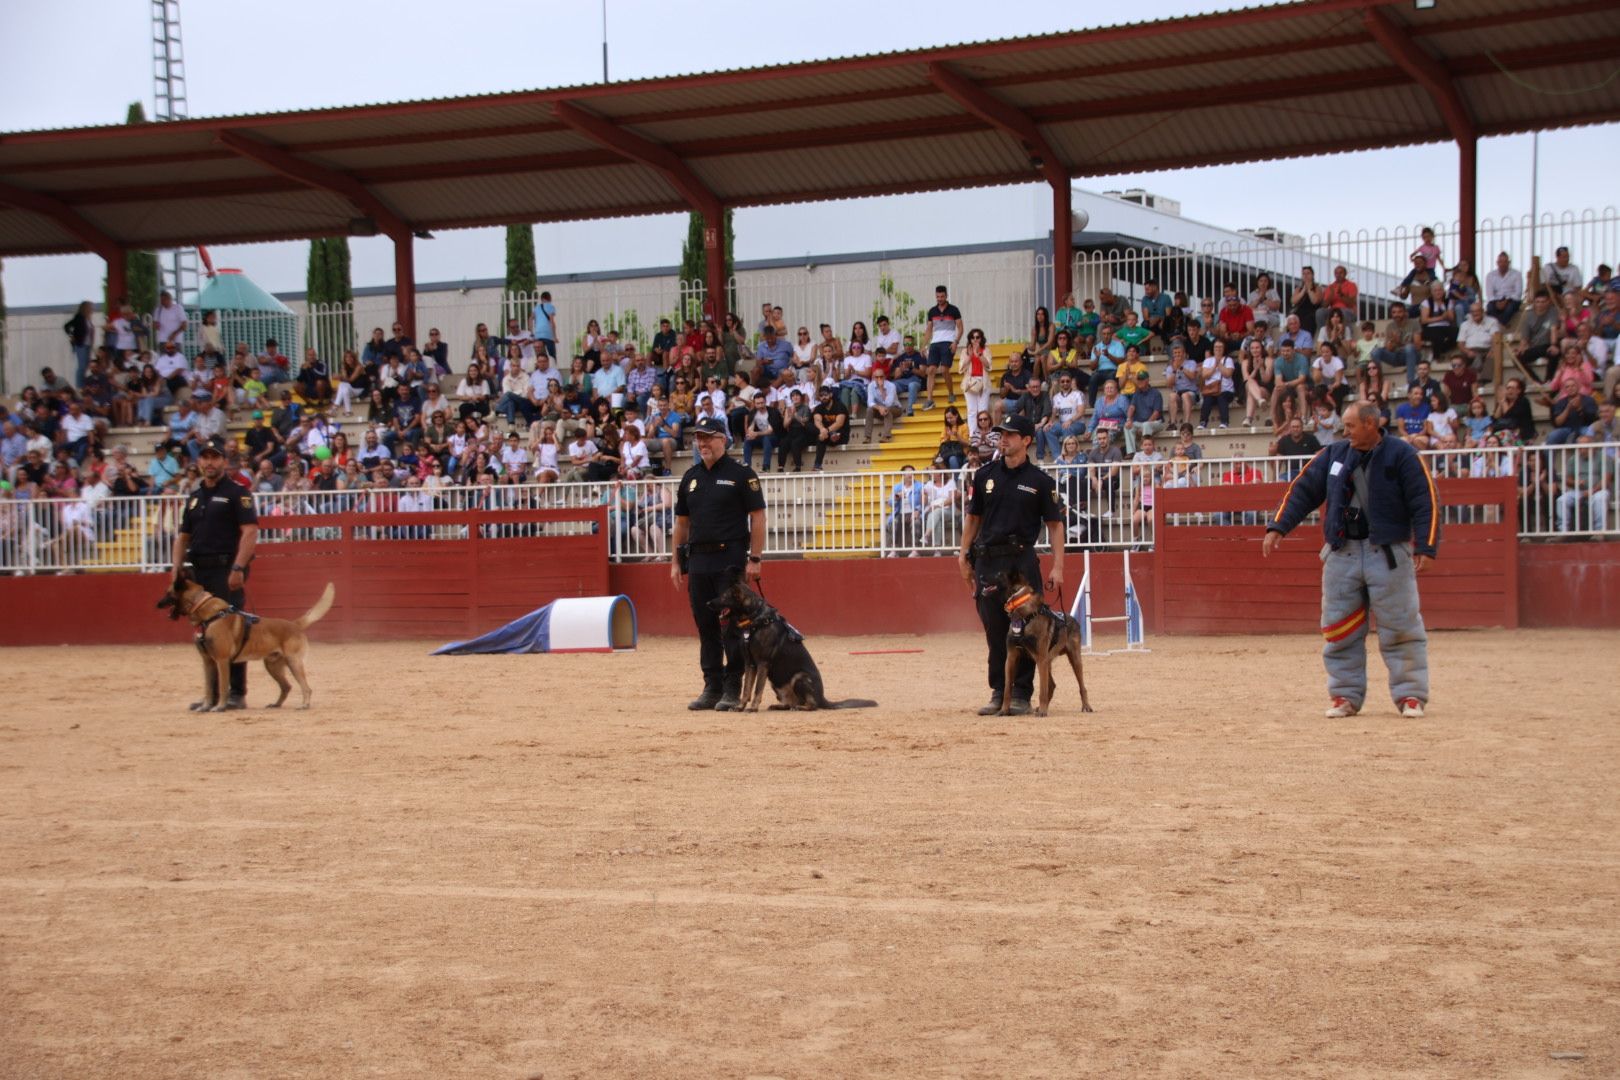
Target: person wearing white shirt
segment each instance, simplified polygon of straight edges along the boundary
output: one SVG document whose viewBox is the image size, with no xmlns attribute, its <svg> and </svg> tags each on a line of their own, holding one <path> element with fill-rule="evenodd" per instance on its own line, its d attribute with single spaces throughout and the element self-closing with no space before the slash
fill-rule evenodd
<svg viewBox="0 0 1620 1080">
<path fill-rule="evenodd" d="M 636 480 L 647 474 L 651 470 L 650 456 L 647 444 L 638 425 L 632 423 L 625 426 L 620 447 L 620 476 L 628 480 Z"/>
<path fill-rule="evenodd" d="M 1054 459 L 1059 456 L 1064 438 L 1082 434 L 1085 429 L 1085 415 L 1087 402 L 1085 393 L 1074 386 L 1072 377 L 1067 371 L 1059 373 L 1057 389 L 1051 396 L 1051 415 L 1039 432 L 1046 457 Z"/>
<path fill-rule="evenodd" d="M 530 377 L 520 366 L 509 365 L 506 374 L 502 377 L 501 384 L 502 394 L 495 407 L 495 412 L 504 417 L 509 426 L 516 423 L 515 414 L 520 411 L 524 413 L 526 423 L 532 421 L 530 413 L 532 405 L 528 398 L 531 385 Z"/>
<path fill-rule="evenodd" d="M 1334 400 L 1336 410 L 1342 407 L 1344 400 L 1350 395 L 1350 389 L 1345 380 L 1345 364 L 1329 343 L 1325 342 L 1318 347 L 1317 356 L 1313 359 L 1312 364 L 1316 384 L 1325 387 Z"/>
<path fill-rule="evenodd" d="M 530 456 L 527 449 L 521 444 L 517 433 L 509 433 L 499 455 L 505 474 L 518 474 L 524 472 L 530 461 Z"/>
<path fill-rule="evenodd" d="M 867 384 L 872 371 L 872 359 L 861 342 L 851 342 L 841 365 L 841 378 L 838 384 L 841 398 L 852 419 L 858 407 L 864 407 L 867 396 Z"/>
<path fill-rule="evenodd" d="M 63 445 L 80 465 L 84 459 L 88 455 L 96 428 L 96 418 L 83 411 L 80 401 L 76 400 L 70 401 L 69 412 L 61 418 L 59 426 Z"/>
<path fill-rule="evenodd" d="M 1485 361 L 1501 328 L 1496 319 L 1485 315 L 1485 308 L 1478 300 L 1469 307 L 1468 316 L 1459 327 L 1458 346 L 1471 366 L 1478 365 L 1478 370 L 1485 371 Z"/>
<path fill-rule="evenodd" d="M 1485 296 L 1485 311 L 1503 327 L 1510 327 L 1522 304 L 1524 293 L 1524 282 L 1520 271 L 1511 268 L 1510 259 L 1505 251 L 1496 256 L 1496 269 L 1487 273 L 1484 284 Z"/>
<path fill-rule="evenodd" d="M 923 495 L 924 514 L 923 545 L 929 548 L 951 548 L 959 542 L 956 530 L 960 525 L 958 488 L 952 475 L 944 470 L 934 474 L 924 486 Z"/>
<path fill-rule="evenodd" d="M 153 365 L 159 376 L 169 384 L 172 392 L 184 384 L 187 368 L 186 358 L 174 342 L 165 342 L 160 350 L 153 358 Z"/>
<path fill-rule="evenodd" d="M 870 347 L 874 355 L 881 348 L 886 356 L 893 357 L 901 351 L 902 341 L 900 333 L 891 329 L 889 320 L 887 316 L 880 316 L 876 323 L 877 331 L 870 341 Z"/>
<path fill-rule="evenodd" d="M 881 422 L 882 426 L 880 441 L 887 441 L 892 437 L 894 424 L 900 412 L 898 395 L 895 386 L 881 369 L 872 373 L 872 378 L 866 387 L 865 399 L 867 408 L 865 441 L 871 444 L 874 424 Z M 866 369 L 872 370 L 869 360 Z"/>
<path fill-rule="evenodd" d="M 184 308 L 177 304 L 169 291 L 162 291 L 159 298 L 159 305 L 152 314 L 152 322 L 155 340 L 160 344 L 167 342 L 181 343 L 188 323 Z"/>
</svg>

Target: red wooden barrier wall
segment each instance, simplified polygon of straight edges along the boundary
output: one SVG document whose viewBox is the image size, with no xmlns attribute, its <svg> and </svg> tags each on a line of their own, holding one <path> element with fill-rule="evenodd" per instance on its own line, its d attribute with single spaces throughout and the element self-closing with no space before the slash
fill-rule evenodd
<svg viewBox="0 0 1620 1080">
<path fill-rule="evenodd" d="M 1286 484 L 1262 484 L 1157 490 L 1155 501 L 1156 529 L 1154 624 L 1159 632 L 1202 634 L 1292 632 L 1316 629 L 1320 619 L 1322 534 L 1317 524 L 1302 524 L 1269 559 L 1261 555 L 1263 522 L 1283 499 Z M 1512 479 L 1452 479 L 1436 482 L 1441 504 L 1478 522 L 1442 524 L 1439 558 L 1418 578 L 1425 625 L 1432 630 L 1519 625 L 1517 490 Z M 1191 515 L 1238 514 L 1258 513 L 1260 524 L 1190 524 Z"/>
</svg>

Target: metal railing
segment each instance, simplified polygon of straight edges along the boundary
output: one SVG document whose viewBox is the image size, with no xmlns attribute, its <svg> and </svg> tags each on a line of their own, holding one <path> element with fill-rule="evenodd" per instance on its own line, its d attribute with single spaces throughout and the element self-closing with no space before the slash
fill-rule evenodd
<svg viewBox="0 0 1620 1080">
<path fill-rule="evenodd" d="M 1078 251 L 1074 263 L 1075 290 L 1083 297 L 1106 285 L 1135 304 L 1147 279 L 1156 279 L 1167 293 L 1186 292 L 1196 314 L 1199 298 L 1220 300 L 1225 284 L 1232 283 L 1246 296 L 1260 273 L 1269 274 L 1286 310 L 1305 266 L 1312 266 L 1318 283 L 1327 286 L 1335 266 L 1344 265 L 1358 288 L 1358 319 L 1386 318 L 1394 290 L 1411 269 L 1411 255 L 1423 241 L 1420 225 L 1294 235 L 1268 230 L 1239 241 L 1214 241 L 1193 245 L 1142 245 Z M 1474 272 L 1482 284 L 1498 253 L 1505 251 L 1527 282 L 1533 255 L 1549 256 L 1558 246 L 1568 246 L 1588 279 L 1601 261 L 1612 264 L 1620 248 L 1620 209 L 1607 209 L 1481 219 L 1476 230 Z M 1446 268 L 1459 259 L 1460 229 L 1456 221 L 1430 224 Z"/>
<path fill-rule="evenodd" d="M 948 555 L 958 550 L 969 477 L 961 470 L 903 472 L 763 474 L 760 482 L 770 510 L 765 554 L 771 558 Z M 677 479 L 659 478 L 598 483 L 498 484 L 263 493 L 254 496 L 264 544 L 335 537 L 338 525 L 303 526 L 294 519 L 302 515 L 608 507 L 609 558 L 616 563 L 668 557 Z M 0 574 L 93 571 L 161 571 L 167 568 L 187 494 L 97 498 L 94 493 L 75 499 L 0 499 Z M 1520 483 L 1519 536 L 1530 541 L 1579 535 L 1620 539 L 1620 443 L 1431 451 L 1424 456 L 1438 484 L 1451 477 L 1513 476 Z M 1163 488 L 1287 482 L 1305 465 L 1305 457 L 1273 457 L 1190 460 L 1172 455 L 1162 461 L 1048 465 L 1064 501 L 1066 539 L 1071 550 L 1149 549 L 1153 544 L 1153 498 Z M 449 541 L 466 538 L 465 527 L 429 523 L 419 527 L 392 526 L 365 533 L 367 539 Z M 1260 514 L 1209 515 L 1211 523 L 1261 525 Z M 1452 518 L 1475 510 L 1450 507 Z"/>
</svg>

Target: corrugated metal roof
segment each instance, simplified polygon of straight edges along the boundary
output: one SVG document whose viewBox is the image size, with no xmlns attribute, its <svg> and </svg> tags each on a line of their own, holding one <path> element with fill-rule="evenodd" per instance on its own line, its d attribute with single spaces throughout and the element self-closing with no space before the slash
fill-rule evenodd
<svg viewBox="0 0 1620 1080">
<path fill-rule="evenodd" d="M 0 196 L 32 207 L 0 213 L 0 255 L 82 249 L 85 241 L 63 218 L 76 212 L 120 247 L 187 240 L 217 242 L 340 231 L 365 213 L 352 185 L 361 184 L 414 228 L 664 212 L 684 206 L 682 183 L 663 170 L 687 170 L 723 204 L 737 205 L 1036 180 L 1034 152 L 933 83 L 929 64 L 939 63 L 1034 121 L 1060 167 L 1075 176 L 1378 147 L 1449 137 L 1440 108 L 1371 32 L 1366 13 L 1376 11 L 1455 83 L 1479 131 L 1491 133 L 1620 119 L 1620 79 L 1602 83 L 1620 61 L 1620 7 L 1611 0 L 1572 0 L 1552 9 L 1538 0 L 1447 0 L 1428 12 L 1382 0 L 1318 1 L 892 54 L 509 94 L 0 136 Z M 568 127 L 552 104 L 563 101 L 618 126 L 629 137 L 652 144 L 637 152 Z M 216 135 L 224 130 L 268 146 L 271 152 L 234 151 Z"/>
</svg>

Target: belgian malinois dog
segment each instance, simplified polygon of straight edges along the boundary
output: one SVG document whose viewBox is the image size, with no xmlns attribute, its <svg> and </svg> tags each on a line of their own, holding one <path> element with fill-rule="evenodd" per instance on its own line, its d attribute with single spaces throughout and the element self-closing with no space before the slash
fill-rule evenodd
<svg viewBox="0 0 1620 1080">
<path fill-rule="evenodd" d="M 745 657 L 744 681 L 740 700 L 742 711 L 758 711 L 767 680 L 775 691 L 779 700 L 769 710 L 853 709 L 875 707 L 877 702 L 866 699 L 826 700 L 822 677 L 799 632 L 738 576 L 718 597 L 708 603 L 716 611 L 725 631 L 741 636 Z"/>
<path fill-rule="evenodd" d="M 302 693 L 300 708 L 309 709 L 312 693 L 303 667 L 308 645 L 306 630 L 330 611 L 336 592 L 330 581 L 313 607 L 297 620 L 262 618 L 234 611 L 229 603 L 207 592 L 183 570 L 156 606 L 161 609 L 171 609 L 171 618 L 187 617 L 197 628 L 196 642 L 204 668 L 204 692 L 201 711 L 225 711 L 229 688 L 229 670 L 231 663 L 261 660 L 280 688 L 280 696 L 269 708 L 281 707 L 290 693 L 291 684 L 286 675 L 289 670 L 298 683 Z"/>
<path fill-rule="evenodd" d="M 995 576 L 1005 598 L 1004 607 L 1011 621 L 1008 636 L 1003 701 L 999 715 L 1009 715 L 1015 671 L 1021 654 L 1027 653 L 1035 663 L 1040 700 L 1034 715 L 1046 716 L 1055 687 L 1051 669 L 1055 656 L 1067 655 L 1077 680 L 1084 713 L 1092 712 L 1083 677 L 1081 630 L 1076 620 L 1053 609 L 1045 603 L 1038 585 L 1032 585 L 1015 569 Z"/>
</svg>

